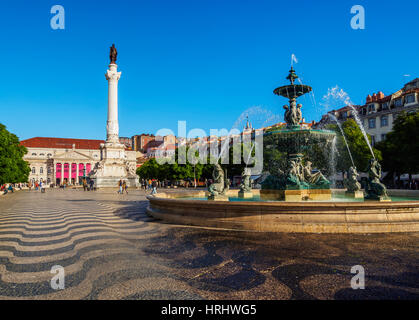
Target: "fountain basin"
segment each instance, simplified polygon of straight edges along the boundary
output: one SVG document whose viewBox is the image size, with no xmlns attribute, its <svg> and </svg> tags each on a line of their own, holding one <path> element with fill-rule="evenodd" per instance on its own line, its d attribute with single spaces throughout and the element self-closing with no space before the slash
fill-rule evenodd
<svg viewBox="0 0 419 320">
<path fill-rule="evenodd" d="M 298 202 L 228 201 L 212 201 L 189 199 L 184 197 L 199 198 L 205 198 L 208 194 L 202 190 L 178 193 L 160 193 L 154 196 L 148 196 L 149 204 L 147 211 L 151 216 L 169 223 L 213 228 L 249 231 L 270 232 L 326 233 L 375 233 L 398 232 L 414 232 L 419 231 L 419 200 L 410 201 L 376 202 L 369 201 L 365 202 Z M 237 196 L 238 190 L 229 190 L 229 196 Z M 254 195 L 258 194 L 259 190 L 254 190 Z"/>
</svg>

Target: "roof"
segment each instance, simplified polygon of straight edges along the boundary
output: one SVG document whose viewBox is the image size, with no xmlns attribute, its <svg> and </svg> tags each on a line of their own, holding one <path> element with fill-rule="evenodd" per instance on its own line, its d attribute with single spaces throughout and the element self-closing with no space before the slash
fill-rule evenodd
<svg viewBox="0 0 419 320">
<path fill-rule="evenodd" d="M 100 149 L 100 144 L 106 142 L 103 140 L 94 140 L 82 139 L 60 138 L 39 137 L 35 137 L 26 140 L 22 140 L 21 144 L 26 147 L 39 148 L 47 148 L 68 149 L 72 149 L 74 144 L 76 149 L 88 149 L 92 150 L 96 149 Z"/>
</svg>

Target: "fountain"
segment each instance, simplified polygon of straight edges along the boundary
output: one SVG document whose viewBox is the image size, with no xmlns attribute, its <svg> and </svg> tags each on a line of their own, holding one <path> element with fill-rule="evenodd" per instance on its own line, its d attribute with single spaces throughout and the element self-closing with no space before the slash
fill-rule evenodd
<svg viewBox="0 0 419 320">
<path fill-rule="evenodd" d="M 331 200 L 331 194 L 330 183 L 319 170 L 313 174 L 310 160 L 304 158 L 304 151 L 315 145 L 323 145 L 326 147 L 332 144 L 336 136 L 335 132 L 327 130 L 323 130 L 303 129 L 300 123 L 302 119 L 302 105 L 297 103 L 297 98 L 311 91 L 311 87 L 307 85 L 294 83 L 298 77 L 295 72 L 292 66 L 287 78 L 292 84 L 280 87 L 274 90 L 275 94 L 289 99 L 289 105 L 284 105 L 285 113 L 284 117 L 287 125 L 286 130 L 275 130 L 265 133 L 265 136 L 270 136 L 277 148 L 282 151 L 287 153 L 287 159 L 285 167 L 278 172 L 267 177 L 262 184 L 262 189 L 260 193 L 262 199 L 271 200 L 299 201 L 308 200 Z"/>
<path fill-rule="evenodd" d="M 358 179 L 358 174 L 354 164 L 349 170 L 346 182 L 347 194 L 335 190 L 333 194 L 329 182 L 320 171 L 313 170 L 311 160 L 307 155 L 313 146 L 319 146 L 323 149 L 330 148 L 336 137 L 335 131 L 307 129 L 301 127 L 300 123 L 302 119 L 301 105 L 297 103 L 297 98 L 307 93 L 311 92 L 312 88 L 306 85 L 293 83 L 298 78 L 292 67 L 287 78 L 291 84 L 277 88 L 274 93 L 289 99 L 289 105 L 285 106 L 286 128 L 274 128 L 264 133 L 264 137 L 272 143 L 267 147 L 286 152 L 286 159 L 263 181 L 261 190 L 252 190 L 250 180 L 251 169 L 247 167 L 242 171 L 242 182 L 239 190 L 230 188 L 226 173 L 220 164 L 215 165 L 213 175 L 214 183 L 206 190 L 186 190 L 174 193 L 164 192 L 148 196 L 149 204 L 147 211 L 149 215 L 169 223 L 224 229 L 269 232 L 342 233 L 419 232 L 419 197 L 407 198 L 397 190 L 388 191 L 380 181 L 381 173 L 381 165 L 372 157 L 368 169 L 369 178 L 364 197 Z"/>
</svg>

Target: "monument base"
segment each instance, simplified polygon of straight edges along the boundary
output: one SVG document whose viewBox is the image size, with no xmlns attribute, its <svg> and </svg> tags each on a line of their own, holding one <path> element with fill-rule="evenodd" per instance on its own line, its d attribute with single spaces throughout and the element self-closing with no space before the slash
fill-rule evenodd
<svg viewBox="0 0 419 320">
<path fill-rule="evenodd" d="M 96 188 L 119 188 L 119 180 L 125 181 L 129 188 L 137 188 L 139 185 L 139 178 L 135 173 L 136 164 L 135 157 L 135 153 L 134 155 L 126 151 L 124 145 L 117 142 L 107 141 L 105 144 L 101 145 L 102 160 L 97 164 L 89 176 L 94 182 Z"/>
<path fill-rule="evenodd" d="M 291 190 L 271 190 L 260 190 L 260 196 L 262 200 L 286 201 L 289 202 L 298 202 L 310 200 L 319 201 L 324 201 L 331 200 L 332 196 L 330 189 L 313 189 Z"/>
<path fill-rule="evenodd" d="M 346 191 L 345 194 L 346 197 L 352 197 L 350 198 L 360 199 L 364 198 L 364 192 L 360 190 L 361 191 Z"/>
<path fill-rule="evenodd" d="M 207 199 L 211 201 L 229 201 L 229 197 L 225 195 L 209 195 Z"/>
<path fill-rule="evenodd" d="M 250 192 L 239 191 L 238 193 L 238 197 L 241 198 L 246 199 L 253 198 L 253 194 L 254 193 Z"/>
<path fill-rule="evenodd" d="M 137 188 L 139 183 L 138 182 L 138 178 L 134 178 L 130 177 L 126 178 L 114 177 L 94 177 L 94 176 L 90 178 L 94 181 L 94 186 L 99 189 L 108 188 L 119 188 L 119 181 L 121 180 L 125 181 L 128 187 L 131 188 Z"/>
</svg>

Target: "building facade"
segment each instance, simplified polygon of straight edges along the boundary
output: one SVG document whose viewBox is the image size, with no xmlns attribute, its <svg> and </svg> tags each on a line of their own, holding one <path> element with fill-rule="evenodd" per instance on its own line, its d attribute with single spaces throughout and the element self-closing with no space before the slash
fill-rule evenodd
<svg viewBox="0 0 419 320">
<path fill-rule="evenodd" d="M 150 143 L 151 143 L 155 140 L 155 136 L 151 134 L 143 134 L 139 135 L 135 135 L 131 138 L 132 142 L 132 148 L 134 151 L 138 151 L 144 154 L 146 154 Z"/>
<path fill-rule="evenodd" d="M 354 106 L 364 127 L 366 132 L 371 136 L 372 144 L 385 140 L 386 136 L 393 128 L 394 121 L 401 112 L 415 112 L 419 111 L 419 78 L 408 83 L 401 89 L 390 95 L 386 96 L 381 91 L 367 96 L 365 104 Z M 327 124 L 334 123 L 336 118 L 340 123 L 354 117 L 354 109 L 348 106 L 346 106 L 337 110 L 333 110 L 323 116 L 320 122 L 316 124 L 316 127 L 323 127 Z"/>
<path fill-rule="evenodd" d="M 101 157 L 100 152 L 100 144 L 105 142 L 101 140 L 69 139 L 59 138 L 52 138 L 34 137 L 20 142 L 28 149 L 28 153 L 24 156 L 24 160 L 28 161 L 31 169 L 29 177 L 29 181 L 33 183 L 41 181 L 48 184 L 52 184 L 61 185 L 65 183 L 72 185 L 81 183 L 83 176 L 87 176 L 99 161 Z"/>
</svg>

